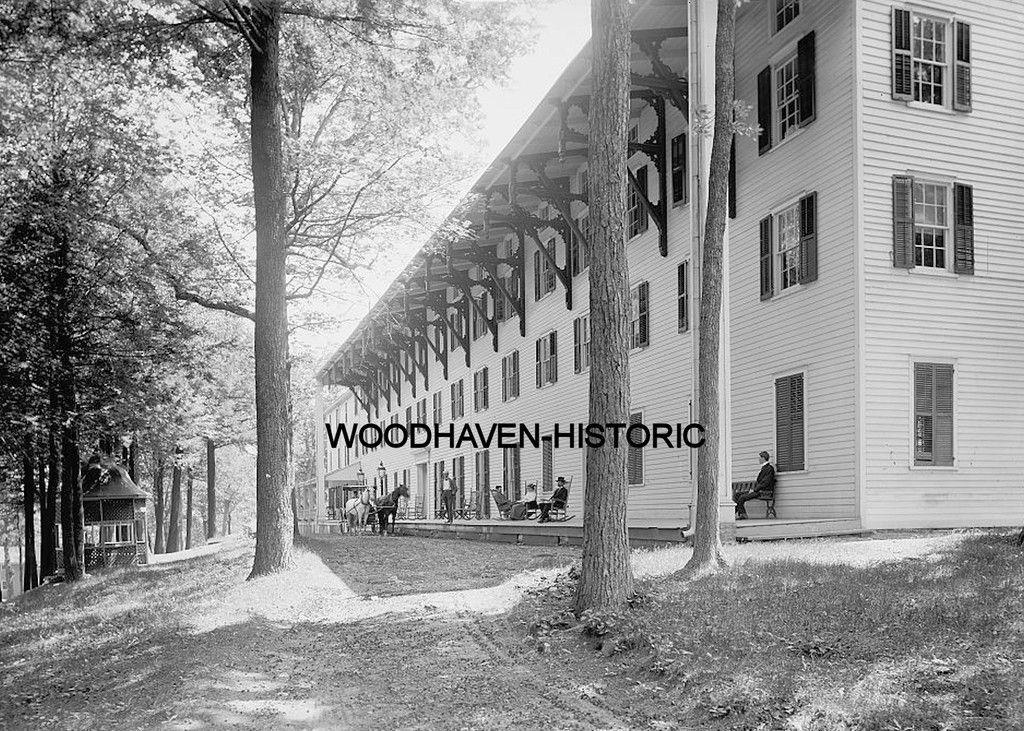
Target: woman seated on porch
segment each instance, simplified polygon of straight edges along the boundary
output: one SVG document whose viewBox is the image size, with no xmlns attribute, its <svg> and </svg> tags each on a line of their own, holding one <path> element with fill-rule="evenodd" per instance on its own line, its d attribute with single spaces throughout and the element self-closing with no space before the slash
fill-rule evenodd
<svg viewBox="0 0 1024 731">
<path fill-rule="evenodd" d="M 528 485 L 523 499 L 515 502 L 507 502 L 507 498 L 497 490 L 492 491 L 501 514 L 507 513 L 509 520 L 524 520 L 532 516 L 538 509 L 537 494 L 536 485 L 532 483 Z M 498 503 L 498 497 L 499 493 L 506 502 L 504 503 Z"/>
</svg>

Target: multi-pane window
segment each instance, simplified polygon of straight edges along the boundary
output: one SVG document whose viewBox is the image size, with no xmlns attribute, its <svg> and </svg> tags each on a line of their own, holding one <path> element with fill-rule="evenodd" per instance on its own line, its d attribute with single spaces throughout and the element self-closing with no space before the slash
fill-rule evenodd
<svg viewBox="0 0 1024 731">
<path fill-rule="evenodd" d="M 915 181 L 913 189 L 914 233 L 914 261 L 916 266 L 946 268 L 946 244 L 948 236 L 948 204 L 947 197 L 948 189 L 946 185 Z"/>
<path fill-rule="evenodd" d="M 589 314 L 574 319 L 574 372 L 579 373 L 589 368 L 590 354 L 590 325 Z"/>
<path fill-rule="evenodd" d="M 549 492 L 554 489 L 553 445 L 552 437 L 547 436 L 542 438 L 541 442 L 542 454 L 542 479 L 540 487 L 543 491 Z"/>
<path fill-rule="evenodd" d="M 687 135 L 683 133 L 674 137 L 671 142 L 671 168 L 672 200 L 673 204 L 683 203 L 687 201 Z"/>
<path fill-rule="evenodd" d="M 636 349 L 646 347 L 650 343 L 649 330 L 649 282 L 642 282 L 632 288 L 630 292 L 630 349 Z"/>
<path fill-rule="evenodd" d="M 517 350 L 504 356 L 502 360 L 502 400 L 507 401 L 518 397 L 520 392 L 519 365 L 519 351 Z"/>
<path fill-rule="evenodd" d="M 648 191 L 648 170 L 646 164 L 635 171 L 637 185 L 629 184 L 627 199 L 627 238 L 630 239 L 641 234 L 648 229 L 648 213 L 644 201 Z"/>
<path fill-rule="evenodd" d="M 100 532 L 100 542 L 104 544 L 123 543 L 129 543 L 133 541 L 133 525 L 130 523 L 121 523 L 117 524 L 102 524 Z"/>
<path fill-rule="evenodd" d="M 952 466 L 954 461 L 953 450 L 953 365 L 936 363 L 914 363 L 914 464 L 929 466 Z"/>
<path fill-rule="evenodd" d="M 804 470 L 804 373 L 798 373 L 775 380 L 776 398 L 776 465 L 778 472 L 799 471 Z"/>
<path fill-rule="evenodd" d="M 490 469 L 489 450 L 483 449 L 475 453 L 475 479 L 476 491 L 479 498 L 478 508 L 482 517 L 490 517 Z"/>
<path fill-rule="evenodd" d="M 432 395 L 432 416 L 434 424 L 440 424 L 443 416 L 442 411 L 442 395 L 440 390 Z"/>
<path fill-rule="evenodd" d="M 512 500 L 518 500 L 522 498 L 521 481 L 521 451 L 519 447 L 508 447 L 502 449 L 503 457 L 503 468 L 502 473 L 503 483 L 507 496 Z"/>
<path fill-rule="evenodd" d="M 800 261 L 800 206 L 799 201 L 781 211 L 776 215 L 776 268 L 781 291 L 799 283 Z"/>
<path fill-rule="evenodd" d="M 419 400 L 416 404 L 416 423 L 426 423 L 426 415 L 427 411 L 426 406 L 426 399 L 424 398 Z"/>
<path fill-rule="evenodd" d="M 463 380 L 459 379 L 458 381 L 451 383 L 450 387 L 451 399 L 451 419 L 454 420 L 464 417 L 464 393 Z"/>
<path fill-rule="evenodd" d="M 678 328 L 679 332 L 686 332 L 689 328 L 689 261 L 682 261 L 677 268 L 677 312 Z"/>
<path fill-rule="evenodd" d="M 459 342 L 459 336 L 465 336 L 466 326 L 466 321 L 464 313 L 460 306 L 453 314 L 450 319 L 450 325 L 453 332 L 449 335 L 450 345 L 450 350 L 455 351 Z"/>
<path fill-rule="evenodd" d="M 407 429 L 412 425 L 413 410 L 412 406 L 408 406 L 405 411 L 405 425 Z"/>
<path fill-rule="evenodd" d="M 557 331 L 552 331 L 536 341 L 536 384 L 538 388 L 557 382 Z"/>
<path fill-rule="evenodd" d="M 472 331 L 473 339 L 475 340 L 483 336 L 487 331 L 487 321 L 484 314 L 490 314 L 489 305 L 489 297 L 487 293 L 483 293 L 477 301 L 478 307 L 472 306 L 473 315 L 472 324 L 473 324 Z"/>
<path fill-rule="evenodd" d="M 534 251 L 534 271 L 535 299 L 538 300 L 555 289 L 556 281 L 555 267 L 553 263 L 556 259 L 556 243 L 553 237 L 545 245 L 548 256 L 544 255 L 540 250 Z"/>
<path fill-rule="evenodd" d="M 478 412 L 487 409 L 489 405 L 488 384 L 488 368 L 485 367 L 474 373 L 474 410 Z"/>
<path fill-rule="evenodd" d="M 789 133 L 797 128 L 799 119 L 800 107 L 798 80 L 798 57 L 794 55 L 786 61 L 775 67 L 775 107 L 779 142 L 784 140 Z"/>
<path fill-rule="evenodd" d="M 641 486 L 644 482 L 644 449 L 641 447 L 635 447 L 629 444 L 627 458 L 627 469 L 628 485 L 633 486 Z M 629 421 L 630 425 L 642 423 L 642 412 L 635 412 L 630 415 Z"/>
<path fill-rule="evenodd" d="M 944 105 L 944 93 L 945 73 L 948 60 L 948 25 L 946 21 L 915 15 L 912 24 L 913 93 L 915 101 L 939 105 Z"/>
<path fill-rule="evenodd" d="M 773 0 L 773 16 L 775 33 L 781 30 L 799 15 L 800 7 L 799 0 Z"/>
<path fill-rule="evenodd" d="M 568 250 L 568 262 L 571 275 L 575 276 L 583 272 L 588 267 L 586 243 L 574 228 L 571 232 Z M 589 237 L 588 224 L 589 219 L 587 215 L 583 215 L 575 219 L 576 228 L 582 233 L 584 237 Z"/>
</svg>

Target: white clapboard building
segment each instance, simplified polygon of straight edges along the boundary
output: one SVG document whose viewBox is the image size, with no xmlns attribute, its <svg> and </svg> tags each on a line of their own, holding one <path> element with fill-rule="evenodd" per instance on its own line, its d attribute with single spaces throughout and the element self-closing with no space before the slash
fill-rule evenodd
<svg viewBox="0 0 1024 731">
<path fill-rule="evenodd" d="M 761 133 L 734 138 L 726 262 L 724 401 L 729 426 L 721 504 L 728 507 L 730 482 L 754 479 L 760 450 L 769 450 L 778 469 L 777 520 L 868 529 L 1020 524 L 1024 518 L 1024 121 L 1024 7 L 1018 0 L 890 2 L 875 0 L 759 0 L 743 4 L 737 17 L 736 91 Z M 321 370 L 323 423 L 418 423 L 455 424 L 586 422 L 588 409 L 587 126 L 589 55 L 586 49 L 566 70 L 451 219 L 419 254 Z M 632 289 L 631 353 L 632 421 L 686 424 L 694 419 L 696 328 L 709 137 L 688 125 L 712 106 L 715 2 L 649 1 L 636 11 L 632 49 L 633 76 L 627 256 Z M 502 484 L 514 499 L 528 482 L 550 491 L 557 476 L 573 477 L 569 513 L 582 514 L 586 451 L 548 443 L 521 448 L 331 448 L 321 427 L 317 503 L 326 517 L 330 488 L 365 481 L 410 486 L 414 511 L 435 518 L 439 472 L 445 465 L 463 487 L 458 505 L 486 514 L 495 508 L 478 490 Z M 674 529 L 689 523 L 697 452 L 649 446 L 629 454 L 629 526 Z M 755 501 L 750 517 L 764 515 Z"/>
</svg>

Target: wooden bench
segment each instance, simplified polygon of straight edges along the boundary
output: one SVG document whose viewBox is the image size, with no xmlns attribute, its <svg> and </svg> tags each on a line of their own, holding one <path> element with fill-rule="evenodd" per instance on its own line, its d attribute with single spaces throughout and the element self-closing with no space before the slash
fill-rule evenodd
<svg viewBox="0 0 1024 731">
<path fill-rule="evenodd" d="M 772 493 L 754 498 L 754 499 L 764 501 L 766 506 L 766 513 L 765 518 L 777 518 L 775 507 L 775 496 L 774 491 Z M 756 485 L 756 481 L 741 481 L 732 483 L 732 487 L 733 495 L 753 491 Z"/>
</svg>

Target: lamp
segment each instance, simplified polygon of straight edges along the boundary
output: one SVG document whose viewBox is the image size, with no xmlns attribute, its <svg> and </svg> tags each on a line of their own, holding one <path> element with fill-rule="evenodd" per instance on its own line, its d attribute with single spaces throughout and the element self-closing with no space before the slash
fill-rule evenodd
<svg viewBox="0 0 1024 731">
<path fill-rule="evenodd" d="M 366 485 L 365 474 L 360 467 L 356 474 L 357 479 L 361 485 Z"/>
<path fill-rule="evenodd" d="M 387 490 L 387 471 L 382 461 L 381 461 L 377 469 L 377 472 L 380 479 L 380 483 L 383 489 Z"/>
</svg>

